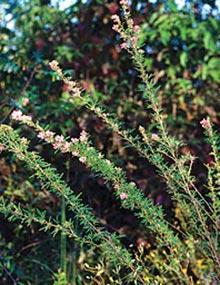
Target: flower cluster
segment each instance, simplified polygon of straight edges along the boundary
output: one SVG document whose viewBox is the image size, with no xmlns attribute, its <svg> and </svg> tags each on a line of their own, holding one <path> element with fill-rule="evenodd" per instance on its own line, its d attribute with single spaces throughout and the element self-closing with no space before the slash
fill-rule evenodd
<svg viewBox="0 0 220 285">
<path fill-rule="evenodd" d="M 57 135 L 56 137 L 55 135 L 53 146 L 54 149 L 57 150 L 59 149 L 62 153 L 66 153 L 69 152 L 70 148 L 70 143 L 65 141 L 64 137 L 62 136 L 64 135 Z"/>
<path fill-rule="evenodd" d="M 128 0 L 120 0 L 120 4 L 122 7 L 125 14 L 125 16 L 129 15 L 129 5 Z"/>
<path fill-rule="evenodd" d="M 83 130 L 81 133 L 79 138 L 80 142 L 84 143 L 88 141 L 88 136 L 87 132 Z"/>
<path fill-rule="evenodd" d="M 46 142 L 51 143 L 54 141 L 54 135 L 56 135 L 52 132 L 48 130 L 49 131 L 43 131 L 39 132 L 38 137 L 39 138 L 46 141 Z"/>
<path fill-rule="evenodd" d="M 152 141 L 156 142 L 157 141 L 159 140 L 159 136 L 155 133 L 154 132 L 151 136 Z"/>
<path fill-rule="evenodd" d="M 122 200 L 126 200 L 128 197 L 128 195 L 124 192 L 123 191 L 120 195 L 120 199 Z"/>
<path fill-rule="evenodd" d="M 39 138 L 47 142 L 52 144 L 52 145 L 55 150 L 59 150 L 63 153 L 69 152 L 70 147 L 70 143 L 65 141 L 64 137 L 61 135 L 55 135 L 55 133 L 51 131 L 47 130 L 48 131 L 41 130 L 43 131 L 39 132 L 38 137 Z"/>
<path fill-rule="evenodd" d="M 144 127 L 140 126 L 139 127 L 139 131 L 142 136 L 142 138 L 145 143 L 149 143 L 149 140 L 145 130 Z"/>
<path fill-rule="evenodd" d="M 28 123 L 32 121 L 32 117 L 30 116 L 25 115 L 19 110 L 15 110 L 11 113 L 11 117 L 13 120 L 20 121 L 26 123 Z"/>
<path fill-rule="evenodd" d="M 129 5 L 127 0 L 121 0 L 120 2 L 126 21 L 127 29 L 124 28 L 122 23 L 118 15 L 114 15 L 111 17 L 113 21 L 114 25 L 113 25 L 112 29 L 119 33 L 122 39 L 123 39 L 123 43 L 120 45 L 121 49 L 124 49 L 137 48 L 138 40 L 138 34 L 140 30 L 140 27 L 134 23 L 133 19 L 130 16 L 130 12 Z M 143 52 L 140 48 L 139 51 L 140 52 L 144 53 Z"/>
<path fill-rule="evenodd" d="M 144 128 L 141 126 L 139 126 L 139 130 L 143 138 L 143 141 L 148 144 L 149 144 L 149 139 Z M 160 138 L 159 138 L 158 134 L 154 133 L 152 133 L 151 136 L 151 142 L 155 142 L 159 141 Z"/>
<path fill-rule="evenodd" d="M 58 75 L 62 77 L 62 71 L 60 67 L 59 68 L 59 63 L 55 60 L 51 61 L 49 64 L 50 68 L 58 74 Z"/>
<path fill-rule="evenodd" d="M 58 74 L 58 76 L 62 79 L 65 84 L 65 87 L 66 91 L 70 92 L 71 94 L 72 95 L 76 97 L 80 97 L 81 93 L 81 89 L 78 87 L 76 82 L 69 79 L 65 77 L 63 73 L 61 68 L 59 66 L 58 62 L 55 60 L 53 60 L 53 61 L 49 63 L 50 68 Z"/>
<path fill-rule="evenodd" d="M 118 15 L 115 14 L 114 16 L 113 14 L 111 18 L 114 24 L 112 28 L 114 30 L 119 33 L 123 32 L 122 31 L 122 26 L 121 21 Z"/>
<path fill-rule="evenodd" d="M 209 118 L 205 119 L 204 117 L 200 122 L 201 126 L 205 129 L 206 129 L 206 130 L 211 128 L 211 124 Z"/>
<path fill-rule="evenodd" d="M 59 150 L 63 153 L 71 152 L 72 155 L 80 158 L 79 159 L 79 160 L 84 163 L 86 162 L 86 158 L 84 157 L 80 157 L 79 153 L 77 150 L 71 151 L 71 145 L 73 144 L 80 143 L 78 142 L 84 143 L 88 142 L 88 135 L 84 129 L 81 133 L 79 138 L 71 138 L 71 142 L 67 142 L 64 137 L 63 135 L 55 135 L 55 133 L 51 131 L 48 130 L 46 131 L 43 130 L 39 132 L 38 137 L 39 138 L 47 142 L 47 143 L 51 143 L 53 147 L 55 150 Z"/>
</svg>

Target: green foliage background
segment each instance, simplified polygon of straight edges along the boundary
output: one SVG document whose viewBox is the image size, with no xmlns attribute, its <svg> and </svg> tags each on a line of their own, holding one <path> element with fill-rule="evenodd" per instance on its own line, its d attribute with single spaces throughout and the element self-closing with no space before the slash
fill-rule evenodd
<svg viewBox="0 0 220 285">
<path fill-rule="evenodd" d="M 89 95 L 106 105 L 108 110 L 117 114 L 128 127 L 135 129 L 141 124 L 148 128 L 148 112 L 143 112 L 144 102 L 139 87 L 139 80 L 128 56 L 120 47 L 119 37 L 112 30 L 111 15 L 117 13 L 119 9 L 118 1 L 77 1 L 64 10 L 46 0 L 0 1 L 0 104 L 1 108 L 0 123 L 10 123 L 9 116 L 13 108 L 19 108 L 52 127 L 62 134 L 76 136 L 82 127 L 88 129 L 97 147 L 108 157 L 124 168 L 129 178 L 136 181 L 143 191 L 157 203 L 161 203 L 167 211 L 168 219 L 173 216 L 173 210 L 168 210 L 172 204 L 167 194 L 163 192 L 164 185 L 158 178 L 153 168 L 137 156 L 135 152 L 125 148 L 121 140 L 105 128 L 101 121 L 81 107 L 80 101 L 74 107 L 64 100 L 67 95 L 65 87 L 58 80 L 48 67 L 48 62 L 54 59 L 59 61 L 66 74 L 81 82 Z M 220 15 L 214 1 L 187 1 L 181 10 L 173 1 L 132 1 L 132 11 L 136 23 L 141 25 L 141 41 L 146 53 L 145 67 L 153 76 L 155 82 L 161 86 L 159 92 L 170 128 L 170 132 L 184 138 L 189 144 L 190 151 L 200 157 L 196 171 L 201 178 L 205 180 L 203 162 L 209 162 L 210 158 L 207 154 L 207 145 L 201 141 L 201 131 L 197 123 L 208 114 L 214 123 L 219 124 L 220 99 L 219 95 L 220 73 Z M 10 284 L 12 275 L 20 284 L 44 284 L 52 282 L 50 271 L 56 272 L 58 261 L 55 251 L 58 241 L 50 239 L 45 233 L 39 233 L 35 227 L 30 231 L 15 223 L 13 227 L 4 220 L 1 226 L 0 260 L 1 276 L 1 284 Z M 49 161 L 56 165 L 71 185 L 77 186 L 78 191 L 83 193 L 83 199 L 93 207 L 96 215 L 105 220 L 106 227 L 126 234 L 125 244 L 137 243 L 148 236 L 137 223 L 132 215 L 122 210 L 116 210 L 117 202 L 113 200 L 110 194 L 103 190 L 107 187 L 101 178 L 97 181 L 88 170 L 83 168 L 77 161 L 72 161 L 68 156 L 65 160 L 59 155 L 53 156 L 50 149 L 43 148 L 37 144 L 36 148 Z M 6 194 L 10 199 L 19 201 L 24 205 L 30 205 L 49 210 L 54 216 L 59 210 L 59 201 L 45 191 L 39 191 L 39 186 L 13 157 L 8 155 L 0 160 L 1 192 Z M 78 272 L 77 277 L 73 276 L 76 285 L 86 281 L 87 270 L 81 266 L 85 258 L 95 264 L 96 253 L 87 252 L 74 245 L 69 245 L 70 259 L 74 268 L 71 272 Z M 45 260 L 45 246 L 54 256 Z M 58 273 L 56 279 L 64 280 Z M 45 281 L 38 278 L 42 273 Z M 78 169 L 73 174 L 71 168 Z M 25 104 L 26 97 L 30 102 Z"/>
</svg>

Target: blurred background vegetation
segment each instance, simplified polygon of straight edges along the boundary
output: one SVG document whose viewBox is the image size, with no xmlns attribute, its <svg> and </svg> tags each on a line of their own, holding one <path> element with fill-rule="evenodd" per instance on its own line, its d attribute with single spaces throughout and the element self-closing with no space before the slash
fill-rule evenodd
<svg viewBox="0 0 220 285">
<path fill-rule="evenodd" d="M 148 128 L 150 118 L 139 90 L 139 79 L 126 52 L 121 49 L 118 35 L 112 30 L 111 16 L 119 11 L 118 1 L 91 0 L 83 1 L 18 0 L 1 0 L 0 7 L 0 123 L 10 123 L 9 116 L 13 109 L 18 108 L 60 133 L 76 137 L 83 128 L 88 130 L 97 148 L 127 171 L 128 179 L 136 182 L 146 195 L 166 209 L 168 219 L 175 215 L 175 210 L 163 183 L 158 177 L 153 167 L 125 145 L 117 135 L 108 130 L 100 120 L 80 106 L 80 102 L 74 106 L 67 103 L 65 86 L 60 83 L 48 67 L 48 62 L 55 58 L 70 77 L 80 82 L 88 93 L 106 106 L 109 112 L 115 112 L 128 128 L 136 129 L 140 124 Z M 161 0 L 150 1 L 132 0 L 131 5 L 132 13 L 136 24 L 141 25 L 141 39 L 146 55 L 146 68 L 160 88 L 158 94 L 163 105 L 170 132 L 182 138 L 188 144 L 182 151 L 189 151 L 198 156 L 194 170 L 201 180 L 197 184 L 206 180 L 205 163 L 209 163 L 208 148 L 203 138 L 199 121 L 208 114 L 219 127 L 220 93 L 220 1 L 209 0 L 187 1 Z M 0 231 L 0 284 L 52 284 L 59 262 L 56 252 L 59 241 L 53 240 L 46 234 L 42 233 L 34 226 L 29 230 L 18 224 L 11 225 L 5 220 L 1 218 Z M 133 244 L 135 249 L 143 242 L 147 245 L 152 239 L 138 224 L 133 214 L 121 209 L 106 188 L 110 188 L 102 179 L 98 179 L 78 161 L 62 155 L 54 155 L 49 147 L 40 145 L 37 140 L 33 138 L 33 148 L 57 167 L 71 187 L 82 193 L 86 203 L 92 207 L 107 229 L 125 234 L 124 245 Z M 60 204 L 59 200 L 40 187 L 23 168 L 22 164 L 15 161 L 13 155 L 5 155 L 0 157 L 0 191 L 13 200 L 19 201 L 24 205 L 36 206 L 47 210 L 53 215 L 59 214 Z M 86 278 L 95 268 L 83 267 L 84 261 L 95 266 L 97 261 L 95 253 L 88 252 L 73 244 L 69 244 L 69 271 L 74 284 L 86 284 Z M 24 128 L 20 130 L 32 138 L 33 134 Z"/>
</svg>

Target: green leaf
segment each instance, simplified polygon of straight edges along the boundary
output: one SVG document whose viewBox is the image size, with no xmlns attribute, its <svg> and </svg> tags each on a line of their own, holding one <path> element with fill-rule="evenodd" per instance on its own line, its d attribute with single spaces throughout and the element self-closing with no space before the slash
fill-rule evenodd
<svg viewBox="0 0 220 285">
<path fill-rule="evenodd" d="M 216 45 L 212 35 L 210 32 L 206 32 L 204 38 L 204 45 L 206 49 L 210 50 L 214 50 L 216 49 Z"/>
<path fill-rule="evenodd" d="M 182 52 L 180 55 L 180 64 L 184 67 L 186 67 L 188 59 L 188 54 L 186 52 Z"/>
</svg>

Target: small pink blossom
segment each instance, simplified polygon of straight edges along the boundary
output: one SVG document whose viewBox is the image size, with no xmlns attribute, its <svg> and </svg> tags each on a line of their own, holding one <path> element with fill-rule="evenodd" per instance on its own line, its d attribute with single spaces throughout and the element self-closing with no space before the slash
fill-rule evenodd
<svg viewBox="0 0 220 285">
<path fill-rule="evenodd" d="M 64 142 L 64 138 L 63 135 L 56 135 L 55 138 L 55 142 L 58 143 L 62 144 Z"/>
<path fill-rule="evenodd" d="M 155 133 L 154 132 L 151 136 L 152 141 L 158 141 L 159 140 L 159 136 Z"/>
<path fill-rule="evenodd" d="M 60 67 L 59 66 L 58 62 L 55 60 L 51 61 L 49 64 L 50 68 L 54 71 L 60 76 L 62 77 L 62 71 Z"/>
<path fill-rule="evenodd" d="M 23 113 L 19 110 L 14 110 L 11 115 L 11 118 L 14 120 L 20 121 L 23 115 Z"/>
<path fill-rule="evenodd" d="M 32 121 L 32 117 L 31 116 L 23 115 L 23 113 L 19 110 L 14 110 L 11 115 L 11 118 L 14 120 L 24 122 L 30 122 Z"/>
<path fill-rule="evenodd" d="M 52 70 L 56 71 L 59 67 L 59 65 L 57 61 L 55 60 L 54 60 L 50 62 L 49 65 Z"/>
<path fill-rule="evenodd" d="M 58 149 L 63 153 L 69 152 L 70 148 L 70 143 L 65 141 L 64 137 L 62 135 L 59 135 L 55 136 L 55 142 L 53 143 L 53 147 L 54 149 Z"/>
<path fill-rule="evenodd" d="M 115 14 L 111 16 L 111 19 L 115 22 L 119 23 L 120 21 L 120 19 L 118 15 L 116 14 Z"/>
<path fill-rule="evenodd" d="M 76 87 L 75 86 L 72 90 L 71 88 L 71 95 L 75 97 L 80 97 L 81 93 L 81 92 L 80 88 Z"/>
<path fill-rule="evenodd" d="M 120 31 L 119 25 L 116 25 L 116 24 L 112 26 L 112 29 L 117 32 L 121 32 Z"/>
<path fill-rule="evenodd" d="M 79 156 L 79 152 L 78 151 L 74 151 L 73 150 L 72 155 L 78 157 Z"/>
<path fill-rule="evenodd" d="M 0 144 L 0 153 L 5 150 L 5 148 L 3 144 Z"/>
<path fill-rule="evenodd" d="M 80 142 L 83 142 L 81 143 L 86 142 L 87 142 L 88 138 L 88 136 L 86 132 L 86 131 L 83 130 L 80 135 L 80 139 L 79 137 Z"/>
<path fill-rule="evenodd" d="M 124 192 L 123 191 L 120 195 L 120 199 L 122 200 L 126 200 L 128 197 L 128 195 Z"/>
<path fill-rule="evenodd" d="M 65 142 L 62 146 L 61 148 L 61 152 L 64 153 L 65 153 L 69 152 L 70 148 L 70 143 L 69 142 Z"/>
<path fill-rule="evenodd" d="M 58 149 L 60 149 L 60 145 L 57 143 L 53 143 L 53 145 L 52 145 L 55 150 Z"/>
<path fill-rule="evenodd" d="M 52 132 L 48 130 L 49 131 L 43 131 L 38 134 L 38 137 L 41 139 L 46 141 L 50 143 L 53 142 L 54 138 L 54 135 L 56 135 Z"/>
<path fill-rule="evenodd" d="M 132 29 L 134 25 L 134 23 L 133 19 L 128 19 L 127 24 L 128 22 L 128 26 Z"/>
<path fill-rule="evenodd" d="M 119 16 L 115 14 L 116 15 L 112 15 L 111 18 L 112 19 L 114 24 L 112 28 L 114 30 L 117 32 L 121 31 L 120 30 L 121 22 Z"/>
<path fill-rule="evenodd" d="M 77 138 L 71 138 L 71 142 L 74 144 L 79 142 L 79 139 Z"/>
<path fill-rule="evenodd" d="M 27 106 L 28 105 L 30 101 L 29 102 L 29 98 L 24 98 L 22 102 L 23 107 L 24 106 Z"/>
<path fill-rule="evenodd" d="M 120 45 L 121 49 L 126 49 L 127 48 L 127 44 L 125 42 L 121 44 Z"/>
<path fill-rule="evenodd" d="M 85 163 L 86 161 L 86 157 L 80 157 L 79 160 L 80 162 Z"/>
<path fill-rule="evenodd" d="M 137 25 L 135 25 L 133 29 L 135 30 L 133 31 L 138 33 L 140 31 L 140 27 Z"/>
<path fill-rule="evenodd" d="M 120 0 L 120 5 L 124 6 L 128 6 L 128 0 Z"/>
<path fill-rule="evenodd" d="M 131 36 L 131 42 L 133 46 L 136 46 L 138 41 L 138 37 L 137 36 L 133 36 L 132 38 Z"/>
<path fill-rule="evenodd" d="M 211 127 L 210 120 L 208 119 L 203 118 L 200 122 L 201 126 L 205 129 L 209 129 Z"/>
<path fill-rule="evenodd" d="M 67 81 L 65 82 L 66 88 L 66 90 L 69 92 L 73 90 L 73 89 L 76 85 L 77 84 L 73 81 Z"/>
</svg>

